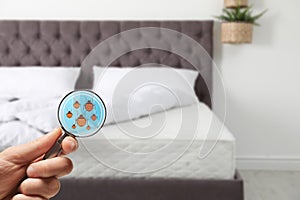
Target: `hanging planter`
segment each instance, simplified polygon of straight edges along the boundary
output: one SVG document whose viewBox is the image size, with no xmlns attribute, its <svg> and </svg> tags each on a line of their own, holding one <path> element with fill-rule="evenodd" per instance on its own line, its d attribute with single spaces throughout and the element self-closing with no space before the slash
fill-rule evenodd
<svg viewBox="0 0 300 200">
<path fill-rule="evenodd" d="M 222 23 L 221 28 L 222 33 L 221 38 L 222 42 L 225 43 L 251 43 L 252 41 L 252 39 L 253 25 L 249 23 L 231 22 L 233 23 L 228 22 L 230 23 Z"/>
<path fill-rule="evenodd" d="M 222 21 L 222 25 L 221 29 L 222 33 L 221 35 L 221 39 L 223 43 L 230 43 L 234 44 L 245 43 L 251 43 L 252 41 L 253 25 L 257 25 L 256 20 L 260 18 L 267 10 L 264 11 L 256 15 L 252 16 L 252 12 L 251 7 L 244 8 L 238 7 L 234 8 L 227 8 L 223 9 L 223 14 L 219 16 L 215 17 Z"/>
<path fill-rule="evenodd" d="M 224 0 L 224 4 L 226 8 L 242 7 L 247 7 L 248 5 L 248 0 Z"/>
</svg>

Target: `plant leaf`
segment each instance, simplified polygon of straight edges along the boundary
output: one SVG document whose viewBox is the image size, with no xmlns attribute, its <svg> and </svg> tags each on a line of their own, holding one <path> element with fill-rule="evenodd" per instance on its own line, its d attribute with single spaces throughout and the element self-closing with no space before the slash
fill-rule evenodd
<svg viewBox="0 0 300 200">
<path fill-rule="evenodd" d="M 250 7 L 243 8 L 239 7 L 233 8 L 225 8 L 221 11 L 223 11 L 223 14 L 219 16 L 216 16 L 214 17 L 218 19 L 227 22 L 243 22 L 250 23 L 255 25 L 259 25 L 256 22 L 256 20 L 263 16 L 267 11 L 268 10 L 265 10 L 262 12 L 258 14 L 253 16 L 252 13 L 252 5 L 248 6 Z"/>
<path fill-rule="evenodd" d="M 249 8 L 245 8 L 241 13 L 241 20 L 243 21 L 247 21 L 246 17 L 247 17 L 249 10 Z"/>
<path fill-rule="evenodd" d="M 233 16 L 233 15 L 229 10 L 225 9 L 223 9 L 223 12 L 226 13 L 230 20 L 231 21 L 232 21 L 234 17 Z"/>
<path fill-rule="evenodd" d="M 252 17 L 254 20 L 255 21 L 259 18 L 263 16 L 267 11 L 267 9 L 258 14 Z"/>
</svg>

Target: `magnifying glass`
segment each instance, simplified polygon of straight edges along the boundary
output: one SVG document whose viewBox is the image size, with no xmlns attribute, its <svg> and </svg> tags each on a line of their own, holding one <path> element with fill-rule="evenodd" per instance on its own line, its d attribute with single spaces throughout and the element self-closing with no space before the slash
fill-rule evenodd
<svg viewBox="0 0 300 200">
<path fill-rule="evenodd" d="M 88 137 L 93 135 L 97 133 L 102 127 L 105 121 L 107 113 L 105 105 L 103 101 L 97 94 L 92 91 L 88 90 L 77 90 L 71 92 L 64 97 L 60 103 L 58 109 L 58 119 L 60 124 L 63 131 L 63 135 L 59 138 L 49 151 L 45 155 L 43 159 L 53 158 L 57 156 L 61 153 L 62 147 L 61 143 L 66 136 L 79 137 Z"/>
</svg>

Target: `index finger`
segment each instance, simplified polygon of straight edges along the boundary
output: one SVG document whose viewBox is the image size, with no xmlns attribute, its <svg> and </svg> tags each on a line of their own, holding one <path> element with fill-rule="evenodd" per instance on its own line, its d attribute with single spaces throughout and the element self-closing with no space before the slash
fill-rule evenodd
<svg viewBox="0 0 300 200">
<path fill-rule="evenodd" d="M 51 148 L 57 139 L 61 136 L 62 132 L 60 128 L 56 128 L 51 132 L 31 142 L 24 144 L 16 146 L 11 147 L 3 151 L 2 154 L 6 160 L 10 161 L 16 164 L 26 164 L 31 162 L 42 156 L 43 154 Z"/>
</svg>

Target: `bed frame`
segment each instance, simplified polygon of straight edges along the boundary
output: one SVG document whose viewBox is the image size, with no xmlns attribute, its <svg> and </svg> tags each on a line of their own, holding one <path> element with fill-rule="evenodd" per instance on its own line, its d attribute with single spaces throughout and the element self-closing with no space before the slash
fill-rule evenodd
<svg viewBox="0 0 300 200">
<path fill-rule="evenodd" d="M 171 29 L 185 34 L 201 44 L 208 54 L 212 57 L 213 39 L 213 21 L 13 21 L 9 21 L 0 21 L 0 66 L 81 66 L 84 59 L 97 44 L 110 37 L 123 31 L 141 27 L 159 27 Z M 128 200 L 142 199 L 146 200 L 155 199 L 173 200 L 182 199 L 197 200 L 195 199 L 216 200 L 243 200 L 243 182 L 237 171 L 235 179 L 231 180 L 166 179 L 142 179 L 138 178 L 114 179 L 63 179 L 61 192 L 53 199 L 88 199 L 115 200 L 119 199 Z M 170 51 L 155 49 L 146 49 L 136 50 L 121 56 L 112 63 L 111 66 L 124 67 L 137 67 L 143 64 L 154 63 L 165 65 L 176 68 L 194 69 L 194 67 L 185 59 L 171 52 L 172 48 L 172 44 L 170 44 Z M 212 63 L 208 61 L 202 62 L 206 58 L 201 55 L 196 55 L 195 59 L 199 59 L 199 66 L 196 66 L 201 73 L 196 80 L 195 92 L 200 100 L 211 107 L 211 98 L 209 92 L 212 87 Z M 82 88 L 82 84 L 84 72 L 82 70 L 76 85 L 77 88 Z M 101 65 L 101 60 L 97 60 L 94 64 Z M 143 40 L 142 36 L 136 40 Z"/>
</svg>

